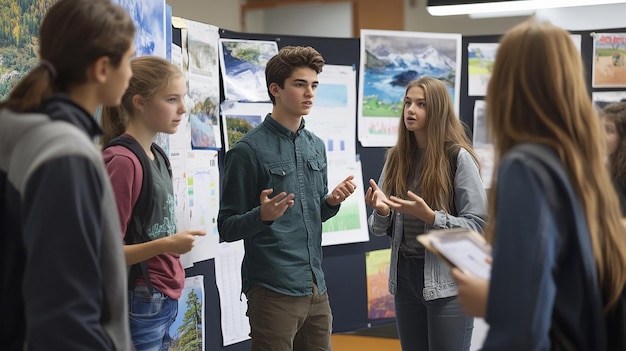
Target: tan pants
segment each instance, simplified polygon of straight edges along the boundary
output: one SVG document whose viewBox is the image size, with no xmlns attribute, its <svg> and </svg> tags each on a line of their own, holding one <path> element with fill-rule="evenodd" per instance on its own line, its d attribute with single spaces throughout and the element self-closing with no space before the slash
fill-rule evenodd
<svg viewBox="0 0 626 351">
<path fill-rule="evenodd" d="M 332 316 L 327 293 L 320 295 L 316 285 L 314 284 L 312 296 L 301 296 L 297 297 L 284 295 L 258 285 L 254 285 L 247 291 L 248 306 L 247 315 L 250 321 L 252 344 L 251 351 L 331 351 L 330 337 L 332 330 Z"/>
</svg>

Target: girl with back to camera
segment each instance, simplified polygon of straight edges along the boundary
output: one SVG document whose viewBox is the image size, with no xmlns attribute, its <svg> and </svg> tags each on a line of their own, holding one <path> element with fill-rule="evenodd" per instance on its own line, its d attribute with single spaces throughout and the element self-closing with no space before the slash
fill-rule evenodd
<svg viewBox="0 0 626 351">
<path fill-rule="evenodd" d="M 605 128 L 609 171 L 611 177 L 620 202 L 622 217 L 626 217 L 626 123 L 626 102 L 622 101 L 609 104 L 600 111 L 600 115 Z"/>
<path fill-rule="evenodd" d="M 390 235 L 392 252 L 389 285 L 390 294 L 395 295 L 395 308 L 398 333 L 403 350 L 459 351 L 469 350 L 473 326 L 473 318 L 466 316 L 456 298 L 457 290 L 455 281 L 451 278 L 449 266 L 417 242 L 416 237 L 433 229 L 464 227 L 482 232 L 487 210 L 485 191 L 479 173 L 478 160 L 471 147 L 461 122 L 454 113 L 452 101 L 445 83 L 433 78 L 423 77 L 409 83 L 406 90 L 396 145 L 387 151 L 385 164 L 378 185 L 372 179 L 366 194 L 366 203 L 374 209 L 368 220 L 369 229 L 375 235 Z"/>
<path fill-rule="evenodd" d="M 581 57 L 566 31 L 550 24 L 529 20 L 508 31 L 501 40 L 487 94 L 487 117 L 489 129 L 495 143 L 497 169 L 490 195 L 490 221 L 485 234 L 493 247 L 493 262 L 490 282 L 469 276 L 455 269 L 452 274 L 459 282 L 459 298 L 468 313 L 485 318 L 490 327 L 482 350 L 617 350 L 610 342 L 614 336 L 604 318 L 620 298 L 626 279 L 626 239 L 620 217 L 619 204 L 604 162 L 605 140 L 588 94 Z"/>
<path fill-rule="evenodd" d="M 0 241 L 0 308 L 3 320 L 0 330 L 0 350 L 132 350 L 127 317 L 126 271 L 119 233 L 119 223 L 112 191 L 100 154 L 92 139 L 102 132 L 93 117 L 98 105 L 111 106 L 118 105 L 131 77 L 130 58 L 135 54 L 132 46 L 135 30 L 132 20 L 124 9 L 108 0 L 59 0 L 48 11 L 42 21 L 39 33 L 39 65 L 20 81 L 0 108 Z"/>
<path fill-rule="evenodd" d="M 132 266 L 129 278 L 129 309 L 131 334 L 136 350 L 168 350 L 170 338 L 168 330 L 176 318 L 178 303 L 184 283 L 184 272 L 178 256 L 191 250 L 197 235 L 205 235 L 203 231 L 193 229 L 176 233 L 173 186 L 167 156 L 153 141 L 158 132 L 171 134 L 175 132 L 186 111 L 183 99 L 186 92 L 186 83 L 180 70 L 170 62 L 154 56 L 144 56 L 132 59 L 133 76 L 119 108 L 107 108 L 103 110 L 102 118 L 105 135 L 102 139 L 104 160 L 111 179 L 118 207 L 124 241 L 124 249 L 127 265 Z M 139 212 L 138 204 L 145 172 L 151 173 L 152 193 L 150 206 L 147 212 Z M 115 138 L 123 138 L 137 146 L 138 155 L 122 144 L 105 147 Z M 147 161 L 146 169 L 142 168 L 141 157 Z"/>
</svg>

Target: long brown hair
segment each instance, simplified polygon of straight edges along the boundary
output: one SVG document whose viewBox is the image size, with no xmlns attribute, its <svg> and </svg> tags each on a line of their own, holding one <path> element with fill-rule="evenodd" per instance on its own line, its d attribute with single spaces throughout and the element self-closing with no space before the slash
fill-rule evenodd
<svg viewBox="0 0 626 351">
<path fill-rule="evenodd" d="M 102 127 L 105 133 L 101 138 L 101 144 L 105 145 L 114 138 L 124 133 L 127 127 L 128 120 L 132 117 L 135 111 L 133 103 L 133 97 L 139 95 L 148 101 L 154 98 L 157 92 L 167 87 L 169 82 L 172 77 L 182 76 L 182 73 L 177 66 L 164 59 L 154 56 L 143 56 L 135 58 L 131 62 L 131 66 L 133 75 L 129 82 L 129 85 L 123 97 L 120 105 L 115 107 L 105 107 L 102 111 Z"/>
<path fill-rule="evenodd" d="M 21 112 L 35 109 L 44 100 L 57 92 L 65 92 L 70 86 L 83 83 L 87 80 L 86 71 L 88 66 L 102 56 L 109 57 L 113 66 L 118 67 L 124 54 L 132 44 L 135 28 L 131 18 L 124 9 L 108 0 L 60 0 L 47 11 L 39 31 L 39 56 L 43 63 L 36 67 L 15 86 L 8 98 L 0 107 L 7 107 L 16 112 Z"/>
<path fill-rule="evenodd" d="M 616 131 L 618 135 L 618 143 L 616 151 L 608 156 L 609 164 L 609 170 L 612 178 L 621 183 L 626 183 L 626 102 L 616 102 L 606 105 L 600 112 L 601 117 L 614 123 Z"/>
<path fill-rule="evenodd" d="M 487 93 L 487 118 L 491 135 L 495 143 L 496 164 L 514 145 L 525 142 L 535 142 L 545 144 L 555 150 L 563 163 L 575 191 L 579 196 L 586 216 L 600 283 L 606 299 L 606 309 L 617 301 L 626 281 L 626 238 L 620 216 L 620 207 L 603 160 L 605 141 L 587 89 L 580 54 L 575 47 L 568 32 L 549 23 L 540 23 L 532 19 L 518 25 L 505 34 L 501 39 Z M 496 196 L 497 180 L 495 176 L 489 200 L 490 218 L 496 220 Z M 494 220 L 486 228 L 486 235 L 492 242 L 494 235 Z M 589 178 L 588 171 L 593 169 L 594 175 Z"/>
<path fill-rule="evenodd" d="M 429 77 L 422 77 L 409 83 L 406 88 L 405 97 L 409 90 L 415 87 L 423 88 L 426 107 L 428 140 L 422 162 L 422 170 L 418 181 L 422 189 L 422 196 L 428 205 L 435 209 L 443 210 L 449 213 L 451 209 L 450 205 L 454 195 L 454 185 L 449 164 L 447 148 L 454 147 L 461 147 L 467 150 L 479 165 L 478 159 L 471 146 L 462 124 L 454 111 L 452 100 L 445 84 L 440 80 Z M 382 189 L 385 194 L 404 198 L 409 189 L 414 170 L 418 167 L 415 155 L 418 151 L 418 146 L 414 132 L 408 130 L 404 123 L 405 106 L 400 117 L 397 144 L 386 152 L 385 173 Z"/>
</svg>

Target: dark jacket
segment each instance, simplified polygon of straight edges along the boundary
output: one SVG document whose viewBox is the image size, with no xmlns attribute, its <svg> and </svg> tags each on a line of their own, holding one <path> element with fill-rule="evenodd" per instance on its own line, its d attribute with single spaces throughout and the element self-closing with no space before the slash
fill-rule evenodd
<svg viewBox="0 0 626 351">
<path fill-rule="evenodd" d="M 490 326 L 482 350 L 536 351 L 557 349 L 588 350 L 606 350 L 606 342 L 603 304 L 585 214 L 579 197 L 574 191 L 568 175 L 556 153 L 548 147 L 537 144 L 523 144 L 517 146 L 504 156 L 498 168 L 496 196 L 497 214 L 495 221 L 495 240 L 493 244 L 493 260 L 486 319 Z M 571 344 L 573 348 L 557 348 L 554 344 L 558 341 Z"/>
<path fill-rule="evenodd" d="M 0 350 L 22 350 L 25 342 L 31 350 L 132 350 L 127 313 L 126 265 L 122 249 L 119 220 L 109 181 L 99 152 L 92 139 L 100 130 L 94 119 L 83 109 L 65 96 L 58 95 L 45 102 L 38 114 L 16 114 L 7 110 L 0 110 L 0 282 L 0 309 L 3 321 L 0 328 Z"/>
</svg>

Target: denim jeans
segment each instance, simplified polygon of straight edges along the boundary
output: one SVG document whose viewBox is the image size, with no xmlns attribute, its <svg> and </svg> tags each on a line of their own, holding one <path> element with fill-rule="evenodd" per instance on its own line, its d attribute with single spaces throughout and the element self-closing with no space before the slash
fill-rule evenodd
<svg viewBox="0 0 626 351">
<path fill-rule="evenodd" d="M 427 301 L 423 299 L 424 277 L 424 258 L 406 258 L 400 254 L 398 260 L 398 278 L 397 291 L 395 299 L 396 322 L 401 345 L 403 351 L 468 351 L 470 347 L 473 328 L 473 318 L 466 315 L 455 296 Z"/>
<path fill-rule="evenodd" d="M 170 340 L 169 329 L 175 320 L 178 312 L 178 301 L 167 296 L 155 289 L 151 297 L 146 286 L 137 286 L 134 290 L 128 292 L 129 300 L 129 316 L 131 336 L 134 345 L 137 351 L 168 351 Z"/>
<path fill-rule="evenodd" d="M 314 283 L 312 296 L 287 296 L 258 285 L 253 285 L 246 293 L 248 301 L 248 314 L 251 330 L 250 335 L 252 339 L 251 351 L 331 351 L 330 337 L 332 330 L 332 316 L 327 292 L 320 295 Z"/>
</svg>

